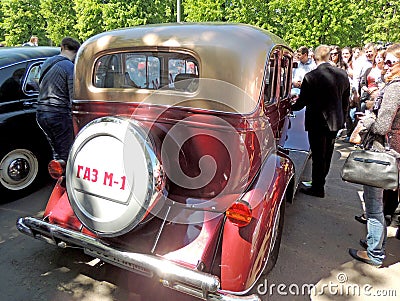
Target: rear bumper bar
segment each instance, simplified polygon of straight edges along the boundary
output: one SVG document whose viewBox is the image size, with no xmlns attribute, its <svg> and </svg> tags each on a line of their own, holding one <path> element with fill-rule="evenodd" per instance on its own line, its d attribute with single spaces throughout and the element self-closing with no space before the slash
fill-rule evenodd
<svg viewBox="0 0 400 301">
<path fill-rule="evenodd" d="M 164 285 L 171 288 L 190 295 L 206 300 L 220 300 L 227 301 L 244 300 L 259 301 L 261 300 L 257 295 L 243 296 L 232 295 L 219 291 L 220 285 L 220 281 L 217 276 L 180 266 L 172 262 L 156 256 L 152 255 L 121 251 L 113 248 L 90 236 L 74 231 L 63 228 L 32 217 L 26 217 L 17 219 L 17 229 L 24 234 L 43 241 L 62 247 L 64 247 L 69 244 L 75 246 L 82 247 L 87 254 L 109 263 L 139 274 L 151 277 L 155 275 L 159 278 Z"/>
</svg>

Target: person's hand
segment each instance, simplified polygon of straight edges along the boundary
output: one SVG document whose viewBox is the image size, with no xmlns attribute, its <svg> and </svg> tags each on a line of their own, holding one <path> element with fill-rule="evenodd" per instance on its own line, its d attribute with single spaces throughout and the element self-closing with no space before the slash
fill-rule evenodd
<svg viewBox="0 0 400 301">
<path fill-rule="evenodd" d="M 364 118 L 365 119 L 366 116 L 364 112 L 356 112 L 355 115 L 357 119 L 357 121 L 358 119 L 361 124 Z"/>
<path fill-rule="evenodd" d="M 297 88 L 300 88 L 301 86 L 301 81 L 295 81 L 294 83 L 293 81 L 293 86 Z"/>
</svg>

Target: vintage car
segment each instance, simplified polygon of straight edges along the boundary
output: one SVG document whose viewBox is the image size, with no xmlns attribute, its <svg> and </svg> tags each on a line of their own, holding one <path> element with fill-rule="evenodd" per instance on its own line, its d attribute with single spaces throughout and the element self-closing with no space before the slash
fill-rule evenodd
<svg viewBox="0 0 400 301">
<path fill-rule="evenodd" d="M 36 105 L 38 94 L 38 78 L 41 64 L 49 57 L 59 54 L 61 49 L 54 47 L 6 47 L 0 49 L 0 131 L 1 135 L 0 152 L 0 193 L 3 201 L 19 197 L 29 192 L 40 183 L 43 176 L 48 176 L 47 169 L 48 162 L 51 158 L 51 149 L 43 132 L 36 123 Z"/>
<path fill-rule="evenodd" d="M 259 300 L 258 294 L 250 292 L 259 278 L 273 268 L 279 252 L 286 202 L 291 201 L 308 154 L 304 129 L 294 127 L 290 109 L 292 98 L 290 93 L 293 62 L 293 53 L 284 41 L 268 32 L 250 25 L 205 23 L 201 24 L 166 24 L 142 26 L 106 32 L 88 39 L 79 50 L 76 61 L 73 109 L 74 124 L 77 134 L 65 168 L 63 162 L 52 161 L 49 166 L 50 173 L 58 180 L 42 218 L 22 217 L 17 221 L 17 227 L 23 233 L 61 247 L 75 246 L 83 248 L 84 252 L 103 261 L 142 275 L 157 278 L 165 286 L 205 300 Z M 289 138 L 292 130 L 297 137 Z"/>
</svg>

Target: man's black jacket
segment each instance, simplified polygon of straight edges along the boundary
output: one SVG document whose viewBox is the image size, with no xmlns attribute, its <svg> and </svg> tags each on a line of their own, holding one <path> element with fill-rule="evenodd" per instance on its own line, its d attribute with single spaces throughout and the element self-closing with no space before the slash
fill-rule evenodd
<svg viewBox="0 0 400 301">
<path fill-rule="evenodd" d="M 321 64 L 315 69 L 306 74 L 301 86 L 300 96 L 292 108 L 295 111 L 299 110 L 306 106 L 305 121 L 305 129 L 308 131 L 313 129 L 315 130 L 328 127 L 330 131 L 337 131 L 343 128 L 349 104 L 350 90 L 350 84 L 347 73 L 345 71 L 326 62 Z"/>
</svg>

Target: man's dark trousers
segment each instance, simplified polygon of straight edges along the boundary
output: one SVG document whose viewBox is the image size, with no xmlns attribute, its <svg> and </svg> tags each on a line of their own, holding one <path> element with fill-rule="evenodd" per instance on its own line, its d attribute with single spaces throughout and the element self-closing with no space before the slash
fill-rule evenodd
<svg viewBox="0 0 400 301">
<path fill-rule="evenodd" d="M 319 191 L 324 191 L 324 188 L 326 177 L 329 171 L 334 148 L 335 141 L 338 131 L 330 131 L 328 127 L 323 127 L 319 129 L 308 130 L 308 136 L 311 150 L 312 158 L 312 186 L 314 190 Z"/>
<path fill-rule="evenodd" d="M 37 111 L 37 121 L 39 125 L 45 133 L 48 140 L 53 151 L 53 159 L 61 159 L 67 162 L 69 152 L 74 140 L 74 136 L 72 120 L 72 116 L 67 113 L 53 112 Z"/>
</svg>

